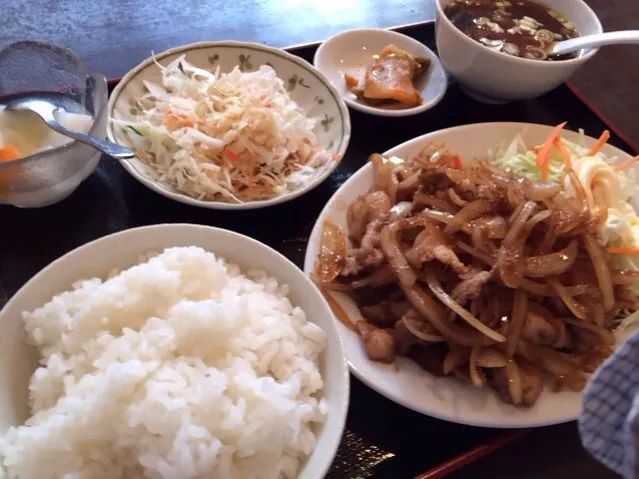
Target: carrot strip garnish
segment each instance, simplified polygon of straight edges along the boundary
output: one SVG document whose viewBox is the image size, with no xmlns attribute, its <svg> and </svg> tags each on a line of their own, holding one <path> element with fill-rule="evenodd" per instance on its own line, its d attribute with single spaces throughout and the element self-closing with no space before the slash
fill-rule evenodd
<svg viewBox="0 0 639 479">
<path fill-rule="evenodd" d="M 607 249 L 610 254 L 639 254 L 639 247 L 633 246 L 622 246 L 620 247 L 611 247 Z"/>
<path fill-rule="evenodd" d="M 225 151 L 226 155 L 232 160 L 238 160 L 240 159 L 240 155 L 237 153 L 227 148 Z"/>
<path fill-rule="evenodd" d="M 169 126 L 174 123 L 180 124 L 186 126 L 193 126 L 195 123 L 195 119 L 191 116 L 174 113 L 170 108 L 167 112 L 167 117 L 164 122 L 165 126 Z"/>
<path fill-rule="evenodd" d="M 454 162 L 456 168 L 461 169 L 463 169 L 463 164 L 461 159 L 459 155 L 455 155 L 453 158 Z"/>
<path fill-rule="evenodd" d="M 610 133 L 608 130 L 604 130 L 603 132 L 597 141 L 591 148 L 588 152 L 586 156 L 591 156 L 601 149 L 602 146 L 607 142 L 610 137 Z"/>
<path fill-rule="evenodd" d="M 639 156 L 635 156 L 635 157 L 629 159 L 618 164 L 614 166 L 614 170 L 619 171 L 624 169 L 639 161 Z"/>
<path fill-rule="evenodd" d="M 555 139 L 554 144 L 558 149 L 563 158 L 565 165 L 566 169 L 572 169 L 571 158 L 570 154 L 563 144 L 560 137 L 559 139 L 559 137 Z"/>
<path fill-rule="evenodd" d="M 7 144 L 0 147 L 0 161 L 8 161 L 18 159 L 20 155 L 17 149 L 13 145 Z"/>
<path fill-rule="evenodd" d="M 340 161 L 341 159 L 341 155 L 340 155 L 336 153 L 331 153 L 332 158 L 336 161 Z"/>
<path fill-rule="evenodd" d="M 536 158 L 536 164 L 540 167 L 547 161 L 549 157 L 550 151 L 555 139 L 559 137 L 561 131 L 565 126 L 568 122 L 564 122 L 556 126 L 555 126 L 551 133 L 538 150 Z"/>
</svg>

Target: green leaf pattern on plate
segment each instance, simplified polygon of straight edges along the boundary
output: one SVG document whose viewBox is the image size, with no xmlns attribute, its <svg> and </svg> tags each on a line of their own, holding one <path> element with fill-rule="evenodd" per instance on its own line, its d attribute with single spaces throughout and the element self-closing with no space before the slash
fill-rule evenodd
<svg viewBox="0 0 639 479">
<path fill-rule="evenodd" d="M 129 113 L 132 115 L 137 115 L 138 113 L 138 107 L 137 103 L 135 99 L 129 99 L 128 104 L 129 102 Z"/>
<path fill-rule="evenodd" d="M 218 54 L 214 54 L 208 57 L 209 64 L 213 65 L 218 61 L 219 57 L 219 55 Z"/>
<path fill-rule="evenodd" d="M 323 126 L 324 132 L 328 132 L 329 131 L 331 126 L 334 121 L 334 117 L 329 117 L 325 112 L 324 117 L 324 119 L 319 123 Z"/>
<path fill-rule="evenodd" d="M 288 80 L 287 86 L 287 90 L 290 92 L 294 90 L 298 85 L 304 88 L 310 88 L 310 86 L 306 84 L 303 78 L 298 76 L 297 74 L 293 74 Z"/>
<path fill-rule="evenodd" d="M 249 53 L 248 55 L 240 54 L 239 57 L 239 67 L 240 71 L 245 72 L 253 69 L 253 65 L 250 61 L 251 56 Z"/>
</svg>

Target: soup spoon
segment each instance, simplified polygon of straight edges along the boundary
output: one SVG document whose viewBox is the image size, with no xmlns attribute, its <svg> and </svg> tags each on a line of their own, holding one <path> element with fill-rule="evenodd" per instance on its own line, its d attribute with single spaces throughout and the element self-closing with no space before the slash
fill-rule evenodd
<svg viewBox="0 0 639 479">
<path fill-rule="evenodd" d="M 72 130 L 65 127 L 60 124 L 55 117 L 56 111 L 65 111 L 48 100 L 32 96 L 9 101 L 6 105 L 6 110 L 13 111 L 33 112 L 53 130 L 63 135 L 88 145 L 99 150 L 105 154 L 119 160 L 128 159 L 135 157 L 135 152 L 129 148 L 110 141 L 101 139 Z"/>
<path fill-rule="evenodd" d="M 639 30 L 629 30 L 625 31 L 609 32 L 579 37 L 574 38 L 554 43 L 549 50 L 548 55 L 561 55 L 587 48 L 594 48 L 607 45 L 618 44 L 639 44 Z"/>
</svg>

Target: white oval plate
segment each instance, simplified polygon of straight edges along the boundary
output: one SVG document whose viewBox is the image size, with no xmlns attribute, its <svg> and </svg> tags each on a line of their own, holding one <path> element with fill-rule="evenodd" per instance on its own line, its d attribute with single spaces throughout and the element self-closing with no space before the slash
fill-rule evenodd
<svg viewBox="0 0 639 479">
<path fill-rule="evenodd" d="M 394 117 L 407 116 L 418 114 L 433 108 L 443 97 L 446 91 L 448 82 L 445 70 L 436 54 L 420 42 L 403 34 L 389 30 L 379 29 L 362 28 L 349 30 L 335 35 L 327 40 L 317 49 L 314 59 L 314 64 L 332 83 L 349 106 L 360 111 L 374 115 Z M 392 43 L 412 55 L 426 57 L 431 60 L 431 66 L 425 75 L 416 82 L 416 87 L 422 97 L 423 101 L 421 105 L 410 108 L 402 108 L 398 106 L 370 106 L 358 100 L 355 95 L 348 91 L 344 82 L 343 73 L 349 73 L 357 76 L 365 71 L 373 56 L 386 46 Z"/>
<path fill-rule="evenodd" d="M 28 383 L 38 361 L 36 350 L 26 343 L 22 313 L 43 305 L 55 295 L 70 288 L 79 279 L 107 276 L 112 269 L 125 269 L 138 263 L 140 255 L 174 246 L 198 246 L 240 266 L 244 271 L 251 269 L 263 270 L 283 284 L 289 284 L 291 302 L 307 312 L 308 319 L 323 328 L 327 336 L 327 348 L 320 360 L 320 369 L 325 382 L 322 397 L 326 400 L 328 409 L 327 420 L 320 429 L 315 449 L 299 473 L 299 479 L 323 479 L 333 459 L 343 432 L 349 400 L 349 376 L 344 357 L 344 347 L 327 303 L 310 279 L 288 259 L 271 248 L 249 237 L 218 228 L 188 224 L 163 224 L 130 229 L 104 237 L 84 245 L 66 254 L 46 267 L 26 283 L 10 300 L 0 312 L 0 436 L 12 425 L 22 424 L 28 416 Z"/>
<path fill-rule="evenodd" d="M 390 400 L 418 412 L 441 419 L 468 425 L 501 428 L 535 427 L 566 422 L 576 419 L 581 407 L 581 393 L 569 391 L 555 393 L 545 390 L 533 408 L 519 408 L 503 403 L 490 388 L 478 389 L 452 378 L 438 378 L 431 375 L 407 358 L 398 358 L 395 364 L 387 365 L 369 360 L 361 345 L 360 337 L 336 320 L 346 347 L 346 354 L 351 370 L 359 379 Z M 510 141 L 517 133 L 521 133 L 526 143 L 532 145 L 542 143 L 552 130 L 551 126 L 523 123 L 480 123 L 451 128 L 430 133 L 414 139 L 388 150 L 386 154 L 403 158 L 417 154 L 428 142 L 443 142 L 448 148 L 459 153 L 466 163 L 473 158 L 485 157 L 488 151 L 497 147 L 501 141 Z M 324 221 L 329 218 L 346 230 L 346 209 L 353 199 L 369 190 L 373 181 L 373 165 L 367 164 L 357 172 L 333 195 L 320 215 L 312 231 L 306 252 L 304 269 L 307 274 L 312 271 L 318 251 Z M 331 293 L 351 319 L 362 319 L 359 311 L 353 301 L 341 292 Z M 608 155 L 626 159 L 631 155 L 607 144 L 602 151 Z M 577 140 L 580 134 L 566 130 L 562 135 L 569 140 Z M 594 144 L 595 138 L 589 138 Z"/>
<path fill-rule="evenodd" d="M 203 42 L 177 47 L 158 54 L 145 60 L 126 74 L 111 94 L 108 105 L 109 118 L 133 121 L 136 114 L 135 99 L 145 92 L 143 80 L 161 84 L 161 73 L 153 59 L 164 66 L 183 54 L 187 61 L 197 67 L 213 71 L 218 65 L 223 73 L 228 72 L 238 65 L 247 71 L 255 70 L 265 63 L 271 65 L 284 83 L 292 98 L 308 116 L 320 118 L 315 131 L 319 145 L 342 157 L 346 151 L 351 136 L 351 127 L 348 109 L 337 91 L 326 77 L 306 61 L 282 50 L 250 42 L 220 41 L 216 42 Z M 327 178 L 337 166 L 338 162 L 312 182 L 297 190 L 266 200 L 237 203 L 199 200 L 183 194 L 155 178 L 151 168 L 135 158 L 121 163 L 125 170 L 143 184 L 158 193 L 176 201 L 200 207 L 216 209 L 252 209 L 270 206 L 291 200 L 313 189 Z M 107 138 L 117 143 L 130 146 L 124 133 L 110 122 L 107 128 Z"/>
</svg>

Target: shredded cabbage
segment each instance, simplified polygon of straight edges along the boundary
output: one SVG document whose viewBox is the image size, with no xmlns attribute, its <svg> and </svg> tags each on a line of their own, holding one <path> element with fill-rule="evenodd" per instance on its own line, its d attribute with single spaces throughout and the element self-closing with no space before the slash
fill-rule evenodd
<svg viewBox="0 0 639 479">
<path fill-rule="evenodd" d="M 139 159 L 151 167 L 158 180 L 166 183 L 176 190 L 197 199 L 236 202 L 265 199 L 295 191 L 316 179 L 332 165 L 332 153 L 318 147 L 314 131 L 318 121 L 308 117 L 290 96 L 272 68 L 266 65 L 253 72 L 243 72 L 237 67 L 227 74 L 220 74 L 219 68 L 211 72 L 192 66 L 181 56 L 165 67 L 158 64 L 162 74 L 162 85 L 144 81 L 147 92 L 136 99 L 138 113 L 135 121 L 111 120 L 127 136 Z"/>
</svg>

